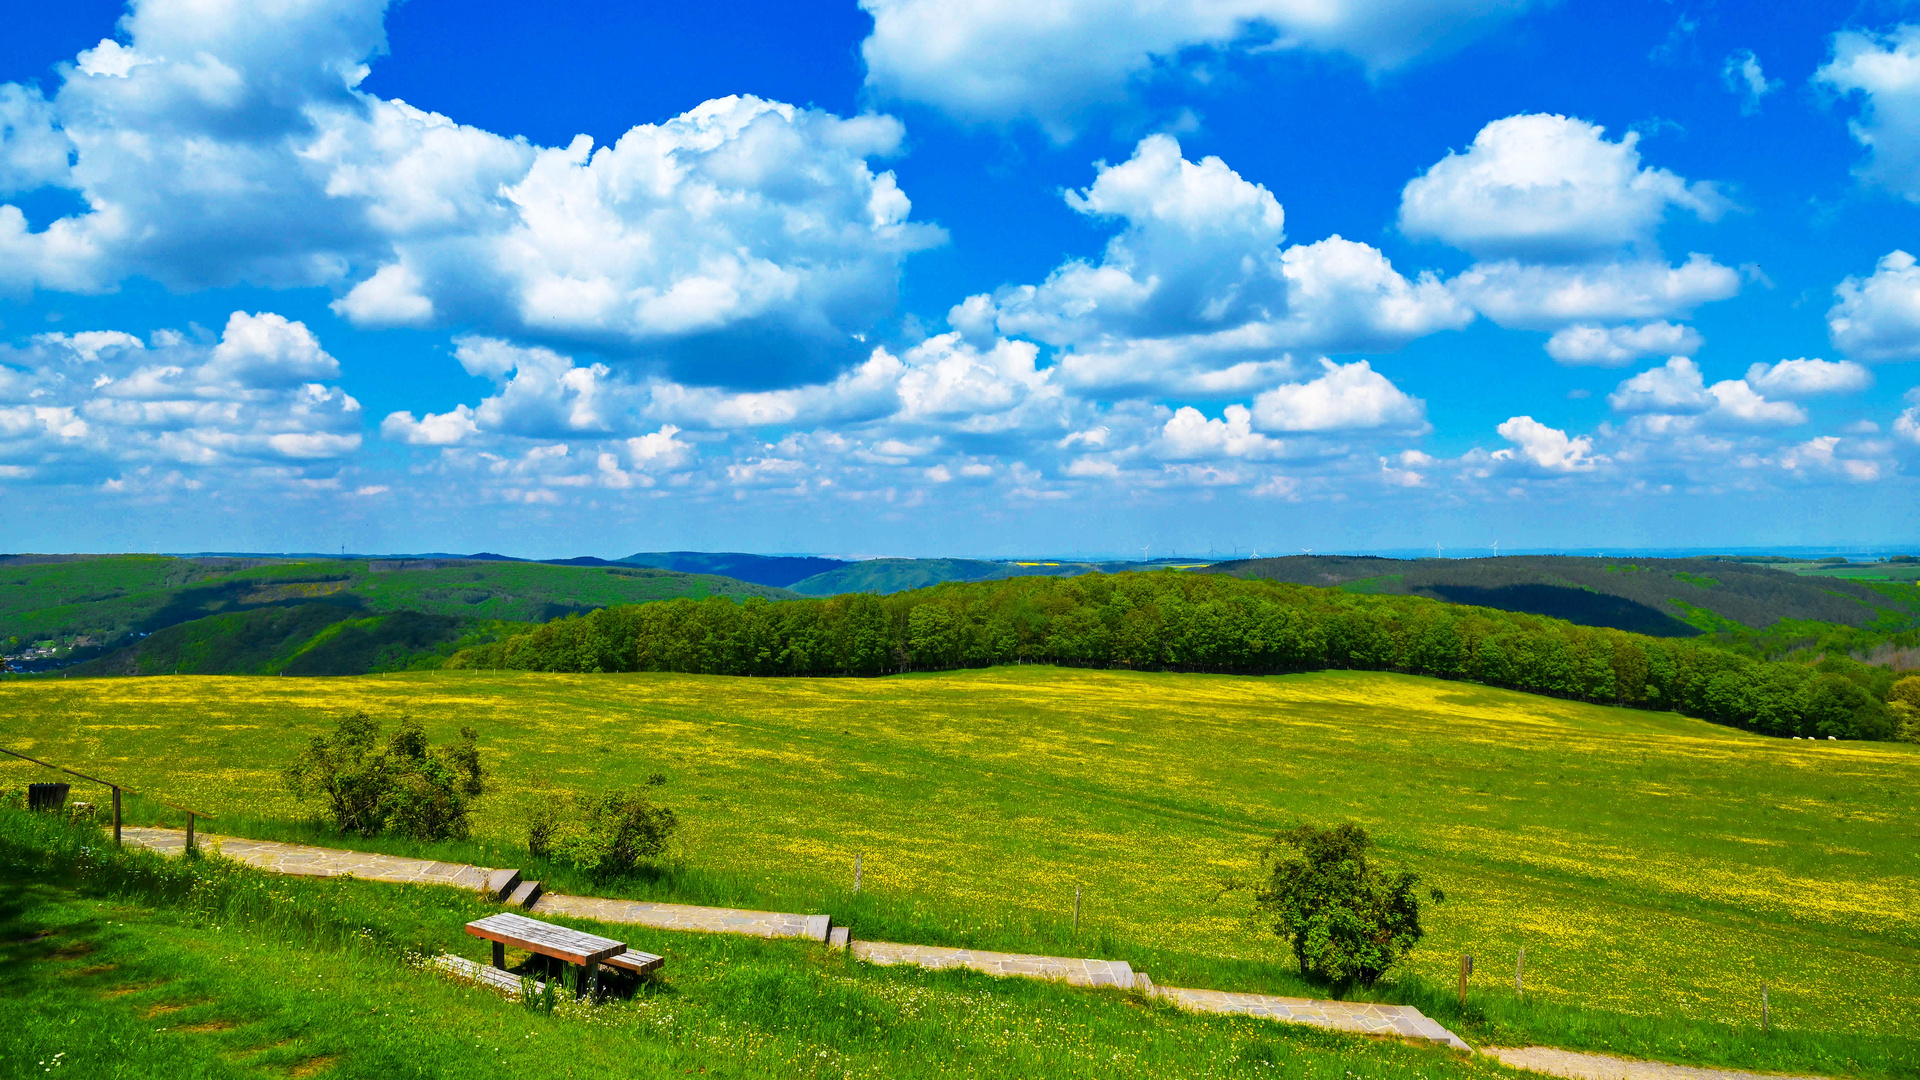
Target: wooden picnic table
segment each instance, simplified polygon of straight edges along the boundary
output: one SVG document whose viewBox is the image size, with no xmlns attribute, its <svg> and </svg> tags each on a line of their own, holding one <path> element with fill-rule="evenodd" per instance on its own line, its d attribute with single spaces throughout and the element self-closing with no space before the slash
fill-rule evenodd
<svg viewBox="0 0 1920 1080">
<path fill-rule="evenodd" d="M 467 923 L 465 932 L 493 942 L 493 967 L 505 970 L 505 951 L 508 945 L 585 967 L 585 983 L 590 986 L 596 981 L 599 963 L 605 962 L 643 975 L 663 965 L 663 957 L 632 951 L 621 941 L 559 926 L 511 913 L 500 913 Z"/>
</svg>

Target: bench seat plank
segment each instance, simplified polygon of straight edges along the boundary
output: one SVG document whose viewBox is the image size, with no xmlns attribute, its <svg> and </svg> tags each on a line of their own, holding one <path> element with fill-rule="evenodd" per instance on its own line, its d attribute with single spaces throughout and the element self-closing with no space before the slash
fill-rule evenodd
<svg viewBox="0 0 1920 1080">
<path fill-rule="evenodd" d="M 483 965 L 467 959 L 443 953 L 433 961 L 437 968 L 451 975 L 486 985 L 510 995 L 516 996 L 522 992 L 521 976 Z M 544 991 L 545 984 L 538 980 L 532 980 L 532 988 L 536 994 Z"/>
<path fill-rule="evenodd" d="M 663 966 L 664 958 L 659 956 L 629 949 L 623 953 L 608 957 L 604 961 L 607 965 L 620 968 L 644 975 Z"/>
<path fill-rule="evenodd" d="M 511 913 L 500 913 L 466 924 L 466 932 L 474 936 L 577 964 L 593 964 L 627 951 L 623 942 L 559 926 Z"/>
</svg>

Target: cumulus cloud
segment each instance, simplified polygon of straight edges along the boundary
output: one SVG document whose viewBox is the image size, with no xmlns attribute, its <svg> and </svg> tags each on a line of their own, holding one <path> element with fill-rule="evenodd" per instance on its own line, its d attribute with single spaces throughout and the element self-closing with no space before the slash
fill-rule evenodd
<svg viewBox="0 0 1920 1080">
<path fill-rule="evenodd" d="M 1751 50 L 1739 50 L 1726 58 L 1722 68 L 1722 79 L 1727 88 L 1741 99 L 1740 109 L 1742 116 L 1758 114 L 1763 97 L 1778 90 L 1783 84 L 1782 80 L 1767 78 L 1757 57 Z"/>
<path fill-rule="evenodd" d="M 1375 72 L 1396 67 L 1426 53 L 1449 47 L 1539 4 L 1538 0 L 1312 0 L 1149 1 L 1077 0 L 1039 6 L 996 0 L 960 4 L 951 0 L 861 0 L 861 7 L 874 18 L 874 32 L 862 45 L 869 89 L 885 97 L 926 103 L 966 122 L 1036 121 L 1058 141 L 1071 137 L 1086 108 L 1125 100 L 1133 83 L 1192 49 L 1227 51 L 1301 49 L 1348 54 Z"/>
<path fill-rule="evenodd" d="M 1648 370 L 1623 381 L 1609 397 L 1609 403 L 1617 412 L 1647 414 L 1636 418 L 1636 433 L 1666 435 L 1708 427 L 1757 427 L 1806 423 L 1807 415 L 1801 407 L 1790 402 L 1768 400 L 1747 380 L 1726 380 L 1707 386 L 1697 365 L 1686 357 L 1674 357 L 1661 367 Z M 1789 368 L 1773 382 L 1781 386 L 1824 376 L 1807 376 L 1805 368 Z M 1774 373 L 1764 365 L 1755 365 L 1767 375 Z"/>
<path fill-rule="evenodd" d="M 1558 260 L 1583 259 L 1629 247 L 1646 246 L 1670 209 L 1677 208 L 1713 222 L 1730 206 L 1711 183 L 1689 182 L 1667 170 L 1641 167 L 1637 133 L 1629 132 L 1618 142 L 1606 140 L 1603 127 L 1558 115 L 1531 114 L 1508 117 L 1485 125 L 1465 154 L 1451 153 L 1403 188 L 1399 219 L 1401 231 L 1414 238 L 1434 238 L 1482 257 Z"/>
<path fill-rule="evenodd" d="M 1833 35 L 1830 59 L 1814 74 L 1814 81 L 1848 97 L 1859 95 L 1860 113 L 1848 123 L 1850 132 L 1869 153 L 1855 172 L 1862 180 L 1885 188 L 1912 201 L 1920 201 L 1920 25 L 1904 24 L 1883 35 L 1861 30 L 1845 30 Z"/>
<path fill-rule="evenodd" d="M 1553 329 L 1581 323 L 1658 319 L 1684 315 L 1701 305 L 1735 296 L 1740 288 L 1738 272 L 1696 252 L 1683 264 L 1672 267 L 1661 261 L 1568 265 L 1532 264 L 1515 261 L 1476 264 L 1449 283 L 1454 292 L 1497 323 L 1514 328 Z"/>
<path fill-rule="evenodd" d="M 1554 333 L 1546 345 L 1548 354 L 1558 362 L 1571 365 L 1622 366 L 1649 355 L 1693 355 L 1704 343 L 1701 335 L 1691 327 L 1660 321 L 1641 325 L 1606 327 L 1587 324 L 1568 326 Z"/>
<path fill-rule="evenodd" d="M 339 369 L 305 325 L 270 312 L 234 312 L 217 342 L 194 341 L 172 331 L 156 333 L 150 343 L 114 330 L 37 335 L 26 348 L 0 349 L 0 460 L 12 479 L 45 483 L 101 483 L 127 476 L 255 472 L 283 479 L 332 475 L 361 447 L 362 416 L 357 400 L 327 383 Z"/>
<path fill-rule="evenodd" d="M 137 0 L 121 25 L 125 37 L 83 52 L 50 99 L 13 83 L 0 88 L 0 192 L 65 186 L 89 206 L 34 232 L 17 208 L 0 207 L 0 289 L 106 290 L 138 274 L 180 289 L 232 284 L 332 287 L 340 315 L 363 326 L 475 325 L 524 339 L 581 344 L 654 361 L 684 383 L 771 386 L 809 381 L 864 357 L 856 337 L 891 309 L 903 258 L 944 238 L 938 228 L 910 221 L 911 204 L 892 176 L 869 163 L 898 151 L 903 128 L 888 116 L 843 117 L 744 96 L 712 100 L 664 123 L 639 125 L 605 147 L 582 135 L 563 147 L 536 147 L 358 90 L 369 60 L 384 49 L 384 0 L 318 0 L 289 7 L 227 0 Z"/>
<path fill-rule="evenodd" d="M 1868 388 L 1873 382 L 1871 374 L 1864 366 L 1848 361 L 1831 362 L 1820 359 L 1799 358 L 1783 360 L 1773 365 L 1757 363 L 1750 366 L 1744 381 L 1757 391 L 1774 397 L 1792 399 L 1832 393 L 1848 393 Z"/>
<path fill-rule="evenodd" d="M 1033 338 L 1062 350 L 1058 366 L 1065 383 L 1085 389 L 1147 389 L 1218 395 L 1254 390 L 1290 373 L 1289 350 L 1354 351 L 1392 348 L 1438 330 L 1460 328 L 1473 313 L 1430 273 L 1408 280 L 1376 248 L 1337 237 L 1284 249 L 1284 211 L 1267 188 L 1244 179 L 1217 157 L 1189 162 L 1172 136 L 1154 135 L 1141 140 L 1128 162 L 1098 165 L 1095 183 L 1066 197 L 1084 215 L 1119 221 L 1123 229 L 1109 240 L 1099 263 L 1070 259 L 1038 285 L 1013 286 L 969 299 L 948 316 L 966 334 Z"/>
<path fill-rule="evenodd" d="M 1162 427 L 1163 456 L 1178 459 L 1228 457 L 1257 459 L 1284 454 L 1284 445 L 1252 430 L 1252 414 L 1244 405 L 1231 405 L 1224 408 L 1222 419 L 1210 419 L 1193 407 L 1181 407 Z"/>
<path fill-rule="evenodd" d="M 1776 455 L 1773 462 L 1782 470 L 1799 478 L 1813 480 L 1832 478 L 1855 483 L 1867 483 L 1879 480 L 1884 472 L 1881 463 L 1875 459 L 1848 454 L 1847 441 L 1837 436 L 1821 436 L 1787 448 Z"/>
<path fill-rule="evenodd" d="M 1867 360 L 1902 360 L 1920 358 L 1920 268 L 1912 254 L 1897 249 L 1880 259 L 1873 274 L 1865 278 L 1849 277 L 1835 287 L 1836 302 L 1826 315 L 1833 343 L 1848 354 Z"/>
<path fill-rule="evenodd" d="M 1513 445 L 1488 455 L 1495 461 L 1521 464 L 1553 474 L 1590 472 L 1607 458 L 1594 456 L 1591 436 L 1571 437 L 1563 430 L 1550 427 L 1529 416 L 1515 416 L 1497 426 L 1497 433 Z"/>
<path fill-rule="evenodd" d="M 1364 360 L 1342 365 L 1322 359 L 1323 375 L 1309 382 L 1281 385 L 1258 396 L 1251 415 L 1264 431 L 1315 432 L 1388 428 L 1402 430 L 1425 431 L 1425 402 L 1406 394 Z"/>
<path fill-rule="evenodd" d="M 1909 406 L 1900 413 L 1894 422 L 1893 429 L 1896 436 L 1907 442 L 1920 445 L 1920 386 L 1908 391 L 1905 398 Z"/>
</svg>

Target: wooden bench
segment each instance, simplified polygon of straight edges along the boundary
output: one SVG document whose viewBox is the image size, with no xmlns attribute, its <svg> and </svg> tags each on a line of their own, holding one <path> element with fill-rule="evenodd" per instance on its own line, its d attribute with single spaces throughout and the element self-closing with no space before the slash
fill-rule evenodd
<svg viewBox="0 0 1920 1080">
<path fill-rule="evenodd" d="M 500 913 L 466 924 L 467 933 L 493 942 L 493 968 L 506 969 L 505 952 L 508 945 L 585 967 L 585 984 L 592 985 L 597 978 L 599 964 L 603 962 L 644 975 L 661 967 L 665 960 L 658 956 L 629 950 L 623 942 L 547 923 L 512 913 Z"/>
</svg>

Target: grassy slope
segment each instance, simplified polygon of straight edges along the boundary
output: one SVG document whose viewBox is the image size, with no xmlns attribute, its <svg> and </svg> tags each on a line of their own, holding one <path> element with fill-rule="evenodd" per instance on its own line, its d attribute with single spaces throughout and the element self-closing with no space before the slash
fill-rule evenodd
<svg viewBox="0 0 1920 1080">
<path fill-rule="evenodd" d="M 1296 556 L 1218 564 L 1205 570 L 1365 592 L 1410 593 L 1451 601 L 1554 616 L 1577 622 L 1655 634 L 1682 635 L 1718 628 L 1720 619 L 1758 630 L 1783 619 L 1894 631 L 1920 625 L 1920 592 L 1895 594 L 1858 582 L 1835 578 L 1809 579 L 1774 567 L 1703 559 L 1612 559 L 1565 556 L 1509 556 L 1495 559 L 1409 560 L 1331 556 Z"/>
<path fill-rule="evenodd" d="M 524 865 L 512 848 L 528 809 L 562 789 L 596 789 L 666 772 L 666 794 L 688 821 L 683 872 L 627 885 L 627 894 L 833 912 L 860 936 L 1124 957 L 1165 984 L 1308 992 L 1241 919 L 1245 903 L 1214 899 L 1220 878 L 1248 871 L 1252 845 L 1278 824 L 1358 819 L 1450 898 L 1427 914 L 1429 935 L 1397 993 L 1458 1024 L 1444 995 L 1462 951 L 1477 955 L 1491 1038 L 1532 1038 L 1662 1056 L 1754 1062 L 1758 986 L 1771 986 L 1775 1023 L 1879 1046 L 1907 1027 L 1920 992 L 1920 869 L 1912 858 L 1912 808 L 1920 799 L 1920 747 L 1765 739 L 1695 721 L 1405 676 L 1341 672 L 1262 678 L 1008 668 L 873 680 L 753 680 L 663 675 L 559 676 L 452 672 L 328 681 L 173 678 L 0 683 L 10 747 L 147 785 L 256 834 L 300 835 L 274 771 L 343 708 L 420 717 L 438 737 L 472 722 L 502 782 L 480 811 L 476 841 L 434 852 L 490 865 Z M 1531 1002 L 1575 1013 L 1514 1012 L 1508 970 L 1524 945 Z M 1087 929 L 1077 942 L 1067 928 L 1074 884 L 1086 887 Z M 847 893 L 854 853 L 865 853 L 865 893 Z M 0 783 L 41 779 L 30 766 L 7 765 Z"/>
<path fill-rule="evenodd" d="M 374 573 L 366 561 L 319 560 L 264 563 L 260 560 L 192 559 L 132 555 L 108 556 L 54 564 L 0 565 L 0 650 L 16 652 L 20 644 L 40 641 L 113 643 L 133 632 L 149 632 L 223 612 L 320 601 L 366 613 L 411 611 L 476 623 L 493 620 L 538 621 L 603 606 L 687 596 L 789 596 L 785 591 L 723 578 L 641 568 L 571 567 L 524 563 L 474 562 Z"/>
<path fill-rule="evenodd" d="M 893 1078 L 965 1075 L 1043 1077 L 1270 1077 L 1277 1066 L 1300 1080 L 1462 1080 L 1517 1075 L 1482 1060 L 1247 1020 L 1189 1016 L 1114 993 L 1086 993 L 1029 981 L 867 967 L 808 944 L 577 925 L 607 932 L 669 958 L 659 987 L 597 1006 L 565 1001 L 553 1016 L 407 966 L 398 945 L 458 952 L 483 961 L 485 946 L 459 929 L 488 910 L 470 895 L 442 889 L 240 875 L 221 896 L 164 901 L 131 888 L 102 889 L 98 873 L 75 881 L 13 864 L 3 868 L 26 885 L 0 897 L 0 1076 L 159 1080 L 322 1075 L 331 1078 L 663 1077 L 667 1076 Z M 365 927 L 344 941 L 328 929 Z"/>
</svg>

